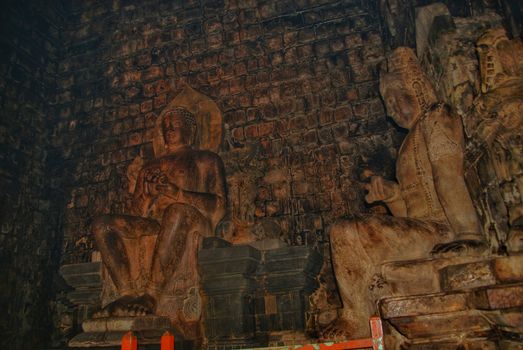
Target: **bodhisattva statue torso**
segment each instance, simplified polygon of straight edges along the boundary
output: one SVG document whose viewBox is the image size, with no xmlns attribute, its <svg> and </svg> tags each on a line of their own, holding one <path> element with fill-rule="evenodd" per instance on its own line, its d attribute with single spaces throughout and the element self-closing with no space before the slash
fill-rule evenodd
<svg viewBox="0 0 523 350">
<path fill-rule="evenodd" d="M 161 127 L 165 150 L 165 155 L 150 162 L 140 170 L 133 195 L 133 205 L 129 215 L 108 215 L 97 218 L 94 222 L 93 229 L 97 246 L 101 253 L 103 261 L 121 297 L 106 306 L 94 317 L 123 316 L 136 316 L 153 314 L 166 286 L 174 276 L 181 276 L 178 272 L 182 268 L 191 270 L 183 276 L 197 276 L 196 255 L 199 240 L 203 237 L 213 235 L 215 227 L 225 214 L 226 202 L 225 180 L 223 164 L 219 156 L 210 151 L 192 149 L 191 145 L 196 131 L 195 117 L 184 108 L 175 108 L 162 113 Z M 140 259 L 140 254 L 144 255 L 142 239 L 156 235 L 156 241 L 152 253 L 152 259 Z M 145 288 L 138 286 L 134 271 L 146 269 L 146 279 Z M 144 261 L 149 261 L 149 266 L 138 266 Z"/>
<path fill-rule="evenodd" d="M 461 120 L 451 115 L 445 105 L 438 102 L 433 88 L 423 73 L 412 50 L 408 48 L 398 48 L 389 57 L 389 72 L 381 77 L 380 88 L 388 113 L 398 125 L 410 130 L 398 153 L 396 172 L 397 183 L 374 176 L 366 187 L 368 191 L 366 198 L 368 203 L 384 201 L 393 215 L 370 215 L 355 219 L 340 220 L 330 228 L 330 237 L 334 270 L 343 306 L 341 317 L 324 331 L 323 338 L 328 339 L 363 337 L 368 335 L 367 319 L 376 311 L 369 288 L 380 272 L 379 265 L 387 261 L 393 261 L 426 258 L 432 254 L 451 254 L 455 252 L 473 252 L 482 251 L 484 245 L 479 222 L 463 177 L 463 152 L 464 144 Z"/>
</svg>

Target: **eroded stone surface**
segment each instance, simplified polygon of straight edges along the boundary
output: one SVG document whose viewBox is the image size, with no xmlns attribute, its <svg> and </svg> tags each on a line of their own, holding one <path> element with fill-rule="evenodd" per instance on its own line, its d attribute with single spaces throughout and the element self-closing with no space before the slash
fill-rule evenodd
<svg viewBox="0 0 523 350">
<path fill-rule="evenodd" d="M 390 320 L 391 324 L 395 326 L 400 332 L 411 339 L 416 338 L 428 338 L 451 334 L 455 336 L 464 335 L 472 336 L 470 335 L 485 333 L 491 329 L 490 323 L 478 312 L 466 312 L 461 312 L 442 314 L 429 315 L 410 317 L 401 317 Z"/>
<path fill-rule="evenodd" d="M 447 291 L 462 290 L 467 290 L 479 287 L 493 285 L 497 282 L 492 269 L 490 260 L 485 260 L 480 262 L 450 266 L 447 267 L 441 270 L 442 288 Z"/>
<path fill-rule="evenodd" d="M 503 309 L 523 306 L 523 285 L 517 285 L 495 286 L 488 288 L 486 288 L 473 292 L 473 305 L 480 309 L 487 309 L 491 310 L 496 309 Z"/>
<path fill-rule="evenodd" d="M 498 344 L 494 341 L 484 338 L 482 339 L 476 339 L 458 340 L 456 341 L 451 339 L 447 340 L 439 341 L 432 341 L 429 343 L 416 343 L 409 346 L 408 347 L 409 350 L 454 350 L 462 348 L 473 350 L 498 350 Z"/>
<path fill-rule="evenodd" d="M 497 328 L 502 330 L 506 332 L 512 333 L 513 336 L 520 337 L 521 341 L 521 335 L 523 332 L 523 312 L 520 307 L 516 309 L 497 310 L 491 311 L 486 311 L 482 313 L 494 324 L 496 324 Z"/>
<path fill-rule="evenodd" d="M 438 265 L 443 267 L 439 269 L 438 268 L 441 280 L 441 288 L 448 291 L 459 290 L 469 290 L 480 287 L 495 285 L 499 283 L 508 283 L 519 282 L 523 280 L 523 256 L 514 256 L 485 259 L 481 261 L 458 264 L 459 260 L 453 260 L 455 264 L 447 264 L 450 266 L 445 266 L 443 262 Z M 437 266 L 439 263 L 433 262 Z"/>
<path fill-rule="evenodd" d="M 472 262 L 476 262 L 479 258 L 478 257 L 456 256 L 458 257 L 447 258 L 411 260 L 391 262 L 383 264 L 381 270 L 384 278 L 392 295 L 397 296 L 438 293 L 443 291 L 441 283 L 441 271 L 448 266 Z"/>
<path fill-rule="evenodd" d="M 142 316 L 140 317 L 113 317 L 93 319 L 87 320 L 83 322 L 82 327 L 83 331 L 88 333 L 101 332 L 115 332 L 119 331 L 123 332 L 132 331 L 157 330 L 166 330 L 171 329 L 171 323 L 168 317 L 148 316 Z"/>
<path fill-rule="evenodd" d="M 507 283 L 523 281 L 523 255 L 516 255 L 514 256 L 498 258 L 493 261 L 493 267 L 496 277 L 500 282 Z"/>
<path fill-rule="evenodd" d="M 467 295 L 463 293 L 459 294 L 438 294 L 418 296 L 403 298 L 388 298 L 380 302 L 380 309 L 382 317 L 386 319 L 392 318 L 446 313 L 468 310 L 467 299 Z"/>
</svg>

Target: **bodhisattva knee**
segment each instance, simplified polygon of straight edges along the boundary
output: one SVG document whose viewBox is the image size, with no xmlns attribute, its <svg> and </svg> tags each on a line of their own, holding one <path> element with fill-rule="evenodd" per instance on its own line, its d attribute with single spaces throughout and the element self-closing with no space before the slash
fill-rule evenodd
<svg viewBox="0 0 523 350">
<path fill-rule="evenodd" d="M 342 220 L 335 223 L 331 227 L 329 233 L 331 245 L 334 247 L 339 245 L 340 243 L 349 241 L 353 241 L 358 239 L 358 227 L 357 218 L 352 220 Z"/>
</svg>

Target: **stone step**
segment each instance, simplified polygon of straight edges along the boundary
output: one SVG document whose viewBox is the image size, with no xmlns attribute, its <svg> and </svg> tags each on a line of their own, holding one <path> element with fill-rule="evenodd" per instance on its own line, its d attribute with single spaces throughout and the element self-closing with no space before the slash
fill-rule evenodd
<svg viewBox="0 0 523 350">
<path fill-rule="evenodd" d="M 508 333 L 512 336 L 517 334 L 523 344 L 523 309 L 520 308 L 515 310 L 511 309 L 506 310 L 484 311 L 483 310 L 483 314 L 488 318 L 491 323 L 495 324 L 497 329 Z"/>
<path fill-rule="evenodd" d="M 523 309 L 523 283 L 511 284 L 482 287 L 469 292 L 436 293 L 436 294 L 417 295 L 404 297 L 394 297 L 381 299 L 378 303 L 380 314 L 384 319 L 425 315 L 449 313 L 454 312 L 470 310 L 488 310 Z"/>
<path fill-rule="evenodd" d="M 168 317 L 154 316 L 142 316 L 138 317 L 109 317 L 90 319 L 83 322 L 82 329 L 86 332 L 96 332 L 119 331 L 125 332 L 130 331 L 155 330 L 167 330 L 171 328 L 171 322 Z"/>
<path fill-rule="evenodd" d="M 483 288 L 473 291 L 470 295 L 469 304 L 475 308 L 486 310 L 494 310 L 514 308 L 523 307 L 523 283 L 511 285 L 501 285 Z"/>
<path fill-rule="evenodd" d="M 425 259 L 390 262 L 382 264 L 381 268 L 381 272 L 390 290 L 390 295 L 395 296 L 402 296 L 422 294 L 438 293 L 443 291 L 441 287 L 439 270 L 449 266 L 479 261 L 483 259 L 471 257 L 452 257 L 454 258 Z"/>
<path fill-rule="evenodd" d="M 402 317 L 407 317 L 447 313 L 469 310 L 467 303 L 467 294 L 463 293 L 457 293 L 453 294 L 434 294 L 419 296 L 392 298 L 383 299 L 379 301 L 380 314 L 382 318 L 387 319 Z"/>
<path fill-rule="evenodd" d="M 502 257 L 487 259 L 480 261 L 446 266 L 440 270 L 442 285 L 442 289 L 446 291 L 469 290 L 476 288 L 498 284 L 510 283 L 523 281 L 523 255 L 518 256 Z"/>
<path fill-rule="evenodd" d="M 449 338 L 461 338 L 465 339 L 484 335 L 493 330 L 500 330 L 515 334 L 523 334 L 523 283 L 479 287 L 469 291 L 440 293 L 399 297 L 384 298 L 378 302 L 381 317 L 386 320 L 399 332 L 410 340 L 423 342 Z"/>
<path fill-rule="evenodd" d="M 523 255 L 504 257 L 460 257 L 389 262 L 382 265 L 382 274 L 389 287 L 389 296 L 402 296 L 437 293 L 447 291 L 465 291 L 477 288 L 500 284 L 523 282 Z"/>
<path fill-rule="evenodd" d="M 454 339 L 443 339 L 435 341 L 433 340 L 429 342 L 413 342 L 406 347 L 410 350 L 454 350 L 459 349 L 482 350 L 494 350 L 499 349 L 497 342 L 494 341 L 487 338 L 477 338 L 475 339 L 458 340 Z"/>
<path fill-rule="evenodd" d="M 82 327 L 84 332 L 77 335 L 70 340 L 68 344 L 70 348 L 88 348 L 103 347 L 120 346 L 123 335 L 130 331 L 137 337 L 141 349 L 143 345 L 150 344 L 159 344 L 161 337 L 165 331 L 169 331 L 175 335 L 175 349 L 193 349 L 193 342 L 186 340 L 172 328 L 171 322 L 168 317 L 149 315 L 151 316 L 127 317 L 112 317 L 93 319 L 87 320 L 83 322 Z"/>
<path fill-rule="evenodd" d="M 87 333 L 81 333 L 70 340 L 68 344 L 69 348 L 88 348 L 92 350 L 97 349 L 121 349 L 121 342 L 122 338 L 128 331 L 112 331 L 100 333 L 99 332 Z M 133 333 L 138 339 L 139 349 L 160 349 L 158 345 L 165 330 L 145 330 L 143 331 L 134 331 Z M 180 336 L 175 336 L 175 349 L 180 350 L 194 350 L 194 342 L 185 340 Z"/>
<path fill-rule="evenodd" d="M 102 288 L 79 288 L 67 293 L 67 297 L 72 303 L 77 305 L 84 304 L 88 304 L 97 305 L 100 303 L 100 299 Z"/>
<path fill-rule="evenodd" d="M 462 338 L 477 337 L 486 336 L 491 331 L 492 327 L 489 321 L 480 311 L 472 310 L 466 310 L 464 311 L 453 312 L 438 314 L 431 314 L 414 316 L 395 317 L 387 320 L 403 335 L 410 340 L 421 339 L 432 340 L 452 335 L 453 337 Z"/>
</svg>

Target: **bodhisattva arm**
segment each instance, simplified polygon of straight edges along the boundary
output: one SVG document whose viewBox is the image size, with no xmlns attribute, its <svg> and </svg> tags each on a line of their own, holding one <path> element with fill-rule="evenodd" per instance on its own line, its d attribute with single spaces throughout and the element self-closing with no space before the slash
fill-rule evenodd
<svg viewBox="0 0 523 350">
<path fill-rule="evenodd" d="M 394 217 L 407 217 L 407 209 L 406 204 L 401 195 L 400 187 L 397 182 L 386 180 L 379 176 L 372 176 L 370 183 L 365 186 L 369 193 L 364 197 L 369 204 L 377 201 L 381 201 L 385 203 Z"/>
<path fill-rule="evenodd" d="M 393 197 L 385 199 L 383 202 L 386 204 L 393 216 L 398 217 L 406 217 L 408 216 L 406 204 L 403 198 L 402 198 L 399 184 L 394 182 L 394 193 Z"/>
<path fill-rule="evenodd" d="M 435 189 L 448 221 L 452 229 L 459 239 L 475 238 L 481 235 L 481 229 L 479 221 L 464 179 L 463 159 L 464 147 L 464 139 L 461 121 L 456 117 L 451 116 L 445 107 L 431 112 L 431 115 L 422 122 L 422 132 L 426 142 L 433 174 Z"/>
</svg>

